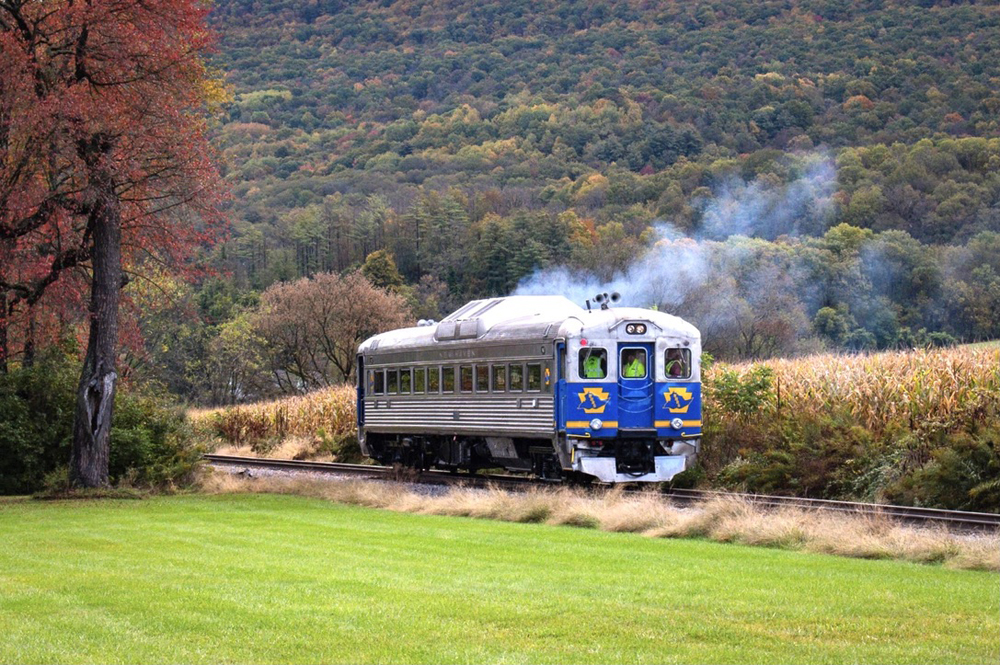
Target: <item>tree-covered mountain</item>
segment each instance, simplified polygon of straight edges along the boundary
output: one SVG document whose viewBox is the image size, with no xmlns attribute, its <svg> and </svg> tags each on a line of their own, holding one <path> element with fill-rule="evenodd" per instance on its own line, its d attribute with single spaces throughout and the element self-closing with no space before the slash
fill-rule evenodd
<svg viewBox="0 0 1000 665">
<path fill-rule="evenodd" d="M 850 2 L 839 0 L 739 2 L 303 2 L 218 0 L 212 14 L 222 37 L 216 64 L 225 71 L 235 96 L 218 137 L 238 194 L 237 215 L 250 222 L 275 221 L 332 195 L 381 195 L 400 214 L 424 191 L 456 187 L 475 193 L 496 192 L 479 208 L 502 214 L 511 209 L 571 208 L 604 222 L 619 214 L 615 206 L 640 204 L 648 218 L 664 218 L 697 229 L 697 212 L 685 211 L 723 176 L 794 178 L 793 155 L 822 148 L 834 155 L 848 147 L 897 144 L 890 165 L 881 160 L 872 173 L 852 169 L 838 184 L 843 212 L 853 220 L 873 205 L 885 214 L 860 221 L 908 231 L 923 241 L 950 241 L 986 224 L 976 217 L 995 202 L 995 148 L 979 142 L 955 150 L 947 138 L 997 136 L 999 127 L 1000 10 L 970 3 Z M 905 165 L 912 149 L 926 138 L 931 164 Z M 917 194 L 902 212 L 898 200 Z M 595 175 L 609 180 L 594 188 Z"/>
</svg>

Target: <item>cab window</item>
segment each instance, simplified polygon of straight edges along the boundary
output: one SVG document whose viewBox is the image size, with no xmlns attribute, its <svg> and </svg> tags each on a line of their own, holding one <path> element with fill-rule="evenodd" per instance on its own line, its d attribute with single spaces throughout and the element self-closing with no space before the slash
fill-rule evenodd
<svg viewBox="0 0 1000 665">
<path fill-rule="evenodd" d="M 667 379 L 689 379 L 692 374 L 691 350 L 686 348 L 670 348 L 665 351 L 664 372 Z"/>
<path fill-rule="evenodd" d="M 444 367 L 442 371 L 442 380 L 443 392 L 448 393 L 453 393 L 455 390 L 455 367 Z"/>
<path fill-rule="evenodd" d="M 396 394 L 398 387 L 398 374 L 397 370 L 394 369 L 386 371 L 387 379 L 387 390 L 388 394 Z"/>
<path fill-rule="evenodd" d="M 440 386 L 440 367 L 432 367 L 428 369 L 427 384 L 427 389 L 428 393 L 438 393 Z"/>
<path fill-rule="evenodd" d="M 377 395 L 381 395 L 385 393 L 384 371 L 380 370 L 374 371 L 373 384 L 373 394 Z"/>
<path fill-rule="evenodd" d="M 426 368 L 415 368 L 413 371 L 413 385 L 414 393 L 421 394 L 425 392 L 426 378 Z"/>
<path fill-rule="evenodd" d="M 408 368 L 399 370 L 399 394 L 410 394 L 411 390 L 411 370 Z"/>
<path fill-rule="evenodd" d="M 620 374 L 622 378 L 645 378 L 647 375 L 647 355 L 645 349 L 633 347 L 627 348 L 622 349 L 620 361 L 619 365 L 620 369 Z"/>
<path fill-rule="evenodd" d="M 596 347 L 582 347 L 579 352 L 579 375 L 581 379 L 603 379 L 607 377 L 607 352 L 605 349 Z"/>
<path fill-rule="evenodd" d="M 460 366 L 460 388 L 461 392 L 472 392 L 473 388 L 473 370 L 472 366 Z"/>
</svg>

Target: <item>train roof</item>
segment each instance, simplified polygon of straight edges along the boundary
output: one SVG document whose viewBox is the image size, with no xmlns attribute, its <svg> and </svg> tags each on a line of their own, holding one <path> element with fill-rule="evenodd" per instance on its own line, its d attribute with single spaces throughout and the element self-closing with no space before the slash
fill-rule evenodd
<svg viewBox="0 0 1000 665">
<path fill-rule="evenodd" d="M 700 333 L 694 326 L 678 317 L 654 310 L 624 307 L 587 310 L 562 296 L 509 296 L 471 301 L 439 322 L 385 332 L 368 339 L 359 346 L 359 353 L 419 348 L 462 341 L 522 341 L 557 338 L 582 333 L 599 338 L 601 329 L 611 332 L 620 322 L 635 320 L 648 321 L 660 329 L 659 336 L 675 337 L 692 341 L 700 340 Z"/>
</svg>

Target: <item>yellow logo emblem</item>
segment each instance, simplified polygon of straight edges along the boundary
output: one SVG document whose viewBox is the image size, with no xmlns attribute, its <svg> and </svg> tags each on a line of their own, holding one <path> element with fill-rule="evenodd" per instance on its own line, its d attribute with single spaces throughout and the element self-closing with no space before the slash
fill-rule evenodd
<svg viewBox="0 0 1000 665">
<path fill-rule="evenodd" d="M 604 412 L 610 395 L 607 391 L 597 387 L 584 387 L 579 395 L 582 410 L 588 414 L 600 414 Z"/>
<path fill-rule="evenodd" d="M 689 389 L 677 387 L 671 387 L 664 393 L 667 409 L 670 413 L 676 413 L 678 414 L 687 413 L 690 406 L 693 400 L 693 396 Z"/>
</svg>

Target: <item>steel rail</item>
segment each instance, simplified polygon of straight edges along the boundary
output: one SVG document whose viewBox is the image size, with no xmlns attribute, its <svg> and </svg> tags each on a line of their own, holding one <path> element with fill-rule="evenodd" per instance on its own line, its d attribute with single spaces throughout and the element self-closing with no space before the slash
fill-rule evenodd
<svg viewBox="0 0 1000 665">
<path fill-rule="evenodd" d="M 660 490 L 665 498 L 682 503 L 699 503 L 715 498 L 738 498 L 765 508 L 795 508 L 881 517 L 926 524 L 942 524 L 963 528 L 985 528 L 1000 529 L 1000 514 L 949 510 L 832 500 L 726 492 L 712 490 L 668 489 Z M 386 466 L 205 454 L 202 459 L 213 464 L 315 472 L 439 484 L 459 484 L 467 486 L 503 486 L 511 488 L 550 487 L 560 484 L 525 476 L 456 473 L 445 470 L 408 471 Z M 629 492 L 650 493 L 650 489 L 625 489 Z"/>
</svg>

